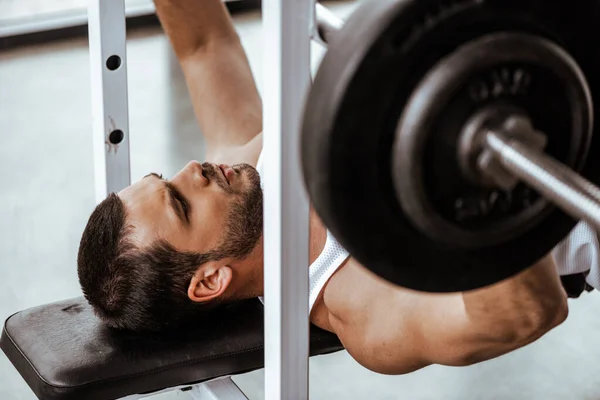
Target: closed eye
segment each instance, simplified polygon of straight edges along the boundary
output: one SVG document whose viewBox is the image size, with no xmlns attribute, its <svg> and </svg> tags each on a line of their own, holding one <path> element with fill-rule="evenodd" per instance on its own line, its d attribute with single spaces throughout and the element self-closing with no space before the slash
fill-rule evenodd
<svg viewBox="0 0 600 400">
<path fill-rule="evenodd" d="M 169 193 L 169 197 L 171 201 L 171 205 L 181 220 L 185 219 L 185 222 L 189 223 L 190 221 L 189 214 L 190 216 L 190 209 L 189 204 L 181 193 L 174 185 L 167 181 L 165 181 L 165 184 Z"/>
<path fill-rule="evenodd" d="M 162 174 L 151 173 L 144 177 L 145 178 L 152 176 L 161 180 L 163 180 L 168 191 L 169 198 L 169 202 L 176 215 L 184 222 L 190 223 L 190 209 L 189 204 L 185 198 L 177 188 L 171 183 L 164 179 Z"/>
</svg>

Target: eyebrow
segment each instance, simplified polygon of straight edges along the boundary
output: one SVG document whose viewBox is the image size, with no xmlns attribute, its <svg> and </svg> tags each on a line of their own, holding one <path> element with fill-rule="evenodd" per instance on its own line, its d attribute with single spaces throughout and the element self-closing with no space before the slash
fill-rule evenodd
<svg viewBox="0 0 600 400">
<path fill-rule="evenodd" d="M 152 172 L 142 178 L 143 179 L 153 176 L 151 177 L 155 177 L 159 179 L 163 179 L 162 176 L 157 173 Z"/>
<path fill-rule="evenodd" d="M 164 183 L 168 193 L 169 197 L 169 203 L 174 212 L 182 223 L 189 223 L 189 218 L 188 214 L 184 211 L 183 202 L 187 203 L 186 199 L 176 187 L 166 180 L 162 178 L 162 176 L 156 173 L 150 173 L 144 177 L 144 179 L 151 176 L 160 179 Z"/>
</svg>

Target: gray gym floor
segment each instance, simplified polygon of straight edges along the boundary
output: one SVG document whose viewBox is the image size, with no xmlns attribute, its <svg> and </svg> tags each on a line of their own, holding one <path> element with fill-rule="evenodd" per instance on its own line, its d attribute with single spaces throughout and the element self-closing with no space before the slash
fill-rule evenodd
<svg viewBox="0 0 600 400">
<path fill-rule="evenodd" d="M 80 295 L 75 266 L 79 236 L 94 205 L 90 101 L 87 43 L 84 38 L 0 53 L 0 126 L 3 134 L 0 153 L 0 320 L 24 308 Z M 595 293 L 571 302 L 568 321 L 531 346 L 492 361 L 466 368 L 430 367 L 407 376 L 381 376 L 363 369 L 344 352 L 312 359 L 310 365 L 311 399 L 382 400 L 386 399 L 435 400 L 598 400 L 600 396 L 600 295 Z M 168 43 L 159 28 L 152 28 L 132 34 L 128 45 L 132 160 L 132 174 L 134 180 L 153 170 L 170 176 L 192 159 L 202 159 L 203 145 L 179 68 L 174 60 Z M 258 13 L 252 12 L 234 17 L 260 86 L 262 74 L 260 17 Z M 0 400 L 34 399 L 32 393 L 5 357 L 0 354 Z M 263 399 L 263 370 L 234 378 L 251 399 Z M 339 1 L 329 5 L 341 15 L 346 15 L 354 8 L 351 1 Z M 189 399 L 186 393 L 170 393 L 154 397 L 158 399 Z"/>
</svg>

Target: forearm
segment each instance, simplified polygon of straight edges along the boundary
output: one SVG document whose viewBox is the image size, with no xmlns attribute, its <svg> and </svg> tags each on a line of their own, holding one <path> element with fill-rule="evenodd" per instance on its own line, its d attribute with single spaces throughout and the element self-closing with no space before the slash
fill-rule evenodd
<svg viewBox="0 0 600 400">
<path fill-rule="evenodd" d="M 181 63 L 196 116 L 211 153 L 218 152 L 220 148 L 226 148 L 232 146 L 242 146 L 251 140 L 262 131 L 262 101 L 259 94 L 247 59 L 241 44 L 232 43 L 228 45 L 215 48 L 209 48 L 203 53 L 198 53 Z"/>
<path fill-rule="evenodd" d="M 154 0 L 156 11 L 165 32 L 169 38 L 177 57 L 181 60 L 195 52 L 213 40 L 230 40 L 237 37 L 233 24 L 224 4 L 221 0 Z"/>
<path fill-rule="evenodd" d="M 232 22 L 230 15 L 221 0 L 155 0 L 158 15 L 162 25 L 171 42 L 182 68 L 190 94 L 196 116 L 207 143 L 209 158 L 223 149 L 246 144 L 262 131 L 262 104 L 248 60 Z"/>
</svg>

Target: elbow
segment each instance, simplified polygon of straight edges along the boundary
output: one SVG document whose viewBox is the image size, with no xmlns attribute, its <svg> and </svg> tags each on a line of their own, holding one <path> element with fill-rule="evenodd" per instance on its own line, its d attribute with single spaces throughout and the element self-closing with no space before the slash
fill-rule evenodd
<svg viewBox="0 0 600 400">
<path fill-rule="evenodd" d="M 505 315 L 503 319 L 496 319 L 496 322 L 486 323 L 486 327 L 478 330 L 475 340 L 470 341 L 467 347 L 442 364 L 454 366 L 469 366 L 503 355 L 527 345 L 537 340 L 556 327 L 563 323 L 568 318 L 568 304 L 566 295 L 538 302 L 514 311 L 509 315 Z M 473 346 L 474 342 L 478 345 Z"/>
<path fill-rule="evenodd" d="M 528 312 L 525 318 L 527 321 L 527 330 L 523 332 L 525 341 L 529 342 L 535 340 L 564 322 L 568 316 L 568 303 L 566 294 L 561 290 L 559 294 L 551 298 L 547 298 Z"/>
<path fill-rule="evenodd" d="M 533 302 L 519 310 L 515 310 L 514 315 L 510 317 L 504 328 L 500 333 L 500 339 L 506 342 L 513 343 L 517 347 L 533 342 L 564 322 L 568 316 L 568 303 L 566 294 L 562 292 L 551 297 L 542 298 L 535 302 Z"/>
</svg>

